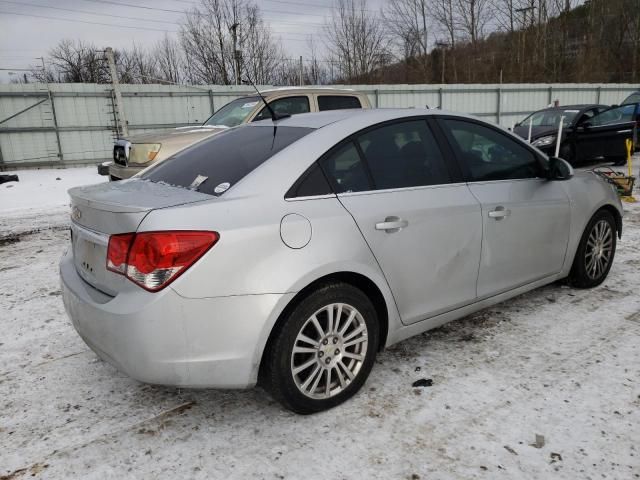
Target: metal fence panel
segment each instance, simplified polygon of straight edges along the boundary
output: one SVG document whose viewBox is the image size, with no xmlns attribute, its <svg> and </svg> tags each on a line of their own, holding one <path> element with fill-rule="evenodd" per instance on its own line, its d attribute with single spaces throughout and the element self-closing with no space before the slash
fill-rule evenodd
<svg viewBox="0 0 640 480">
<path fill-rule="evenodd" d="M 78 163 L 95 163 L 110 159 L 118 122 L 111 85 L 83 84 L 30 84 L 24 85 L 0 85 L 0 168 L 43 165 L 62 165 Z M 633 91 L 640 89 L 639 85 L 619 84 L 524 84 L 440 85 L 425 84 L 421 85 L 364 85 L 336 86 L 366 92 L 373 107 L 386 108 L 436 108 L 473 114 L 508 127 L 531 112 L 545 107 L 557 99 L 562 104 L 594 103 L 611 104 L 619 103 Z M 246 86 L 219 86 L 120 85 L 130 134 L 142 133 L 164 128 L 201 124 L 216 110 L 239 96 L 254 94 L 253 90 Z M 261 90 L 272 88 L 268 86 L 259 86 Z"/>
</svg>

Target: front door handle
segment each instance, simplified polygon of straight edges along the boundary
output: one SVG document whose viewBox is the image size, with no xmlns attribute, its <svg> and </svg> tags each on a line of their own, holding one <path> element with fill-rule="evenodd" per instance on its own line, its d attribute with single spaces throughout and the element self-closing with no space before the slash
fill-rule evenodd
<svg viewBox="0 0 640 480">
<path fill-rule="evenodd" d="M 510 216 L 511 212 L 509 209 L 506 209 L 502 206 L 498 206 L 494 209 L 495 210 L 489 211 L 488 216 L 498 221 L 501 220 L 506 217 Z"/>
<path fill-rule="evenodd" d="M 408 221 L 400 218 L 396 216 L 387 216 L 383 222 L 376 223 L 375 228 L 377 230 L 383 230 L 389 233 L 395 233 L 408 226 Z"/>
</svg>

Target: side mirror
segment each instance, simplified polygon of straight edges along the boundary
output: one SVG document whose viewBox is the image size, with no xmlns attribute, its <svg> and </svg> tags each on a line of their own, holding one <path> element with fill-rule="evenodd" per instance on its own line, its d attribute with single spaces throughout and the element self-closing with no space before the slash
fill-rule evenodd
<svg viewBox="0 0 640 480">
<path fill-rule="evenodd" d="M 587 121 L 587 122 L 580 123 L 582 124 L 580 125 L 586 129 L 590 128 L 592 125 L 592 123 Z"/>
<path fill-rule="evenodd" d="M 573 167 L 566 161 L 560 158 L 556 157 L 550 157 L 549 159 L 547 171 L 547 178 L 550 180 L 567 180 L 574 176 L 574 172 Z"/>
</svg>

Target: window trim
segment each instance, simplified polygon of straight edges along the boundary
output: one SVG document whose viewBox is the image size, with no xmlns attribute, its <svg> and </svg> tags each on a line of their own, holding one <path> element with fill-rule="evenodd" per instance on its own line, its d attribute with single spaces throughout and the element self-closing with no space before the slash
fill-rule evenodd
<svg viewBox="0 0 640 480">
<path fill-rule="evenodd" d="M 522 181 L 542 179 L 543 180 L 548 180 L 543 174 L 548 168 L 546 159 L 533 147 L 525 141 L 514 134 L 509 134 L 496 126 L 471 118 L 448 115 L 434 115 L 434 120 L 438 125 L 451 152 L 453 158 L 455 158 L 457 164 L 462 173 L 466 183 L 481 184 L 504 182 Z M 533 154 L 534 158 L 539 163 L 541 176 L 519 179 L 481 180 L 473 180 L 469 167 L 459 156 L 456 148 L 454 148 L 449 137 L 446 126 L 442 122 L 445 120 L 451 120 L 467 122 L 481 126 L 492 130 L 498 134 L 514 141 Z"/>
</svg>

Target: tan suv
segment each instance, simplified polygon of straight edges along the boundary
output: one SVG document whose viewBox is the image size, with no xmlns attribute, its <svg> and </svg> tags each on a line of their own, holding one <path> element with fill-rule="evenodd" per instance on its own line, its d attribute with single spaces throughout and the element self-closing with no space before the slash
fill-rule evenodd
<svg viewBox="0 0 640 480">
<path fill-rule="evenodd" d="M 201 126 L 184 127 L 168 130 L 137 135 L 115 141 L 113 152 L 113 161 L 99 166 L 99 172 L 110 176 L 111 181 L 129 178 L 156 162 L 160 161 L 193 144 L 231 127 L 254 121 L 267 119 L 271 116 L 260 98 L 257 94 L 239 98 L 230 102 L 219 109 Z M 362 108 L 370 108 L 370 104 L 366 95 L 349 89 L 317 88 L 298 87 L 260 91 L 276 115 L 305 113 L 339 109 Z"/>
</svg>

